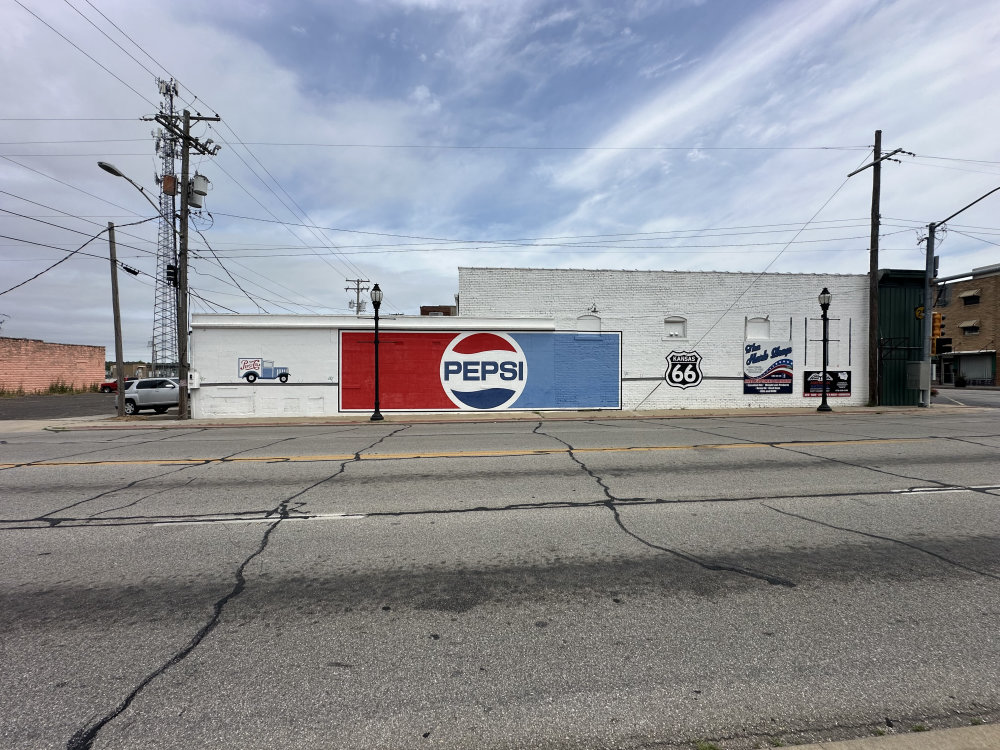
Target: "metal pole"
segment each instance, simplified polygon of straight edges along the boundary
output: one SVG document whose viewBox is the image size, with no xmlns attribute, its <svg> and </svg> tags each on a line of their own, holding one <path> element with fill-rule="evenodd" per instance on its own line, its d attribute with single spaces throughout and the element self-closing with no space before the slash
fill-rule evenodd
<svg viewBox="0 0 1000 750">
<path fill-rule="evenodd" d="M 919 407 L 930 407 L 931 334 L 932 330 L 932 312 L 933 302 L 931 290 L 932 286 L 931 281 L 934 275 L 934 257 L 936 228 L 939 224 L 931 223 L 928 227 L 928 235 L 926 245 L 926 262 L 924 284 L 924 314 L 922 322 L 921 347 L 921 359 L 927 372 L 922 373 L 920 388 L 920 398 Z"/>
<path fill-rule="evenodd" d="M 117 395 L 117 413 L 119 417 L 125 417 L 124 376 L 123 349 L 117 271 L 117 264 L 114 226 L 113 222 L 108 222 L 109 242 L 109 254 L 111 266 L 111 280 L 116 361 Z"/>
<path fill-rule="evenodd" d="M 828 360 L 828 345 L 829 341 L 828 328 L 829 319 L 828 318 L 828 304 L 821 305 L 822 311 L 823 343 L 822 370 L 822 399 L 817 411 L 824 412 L 833 411 L 827 401 L 827 382 Z"/>
<path fill-rule="evenodd" d="M 380 300 L 375 299 L 376 294 L 372 296 L 374 311 L 374 412 L 370 418 L 370 421 L 382 421 L 384 418 L 380 411 L 379 361 L 379 316 Z M 377 283 L 375 288 L 378 289 Z"/>
</svg>

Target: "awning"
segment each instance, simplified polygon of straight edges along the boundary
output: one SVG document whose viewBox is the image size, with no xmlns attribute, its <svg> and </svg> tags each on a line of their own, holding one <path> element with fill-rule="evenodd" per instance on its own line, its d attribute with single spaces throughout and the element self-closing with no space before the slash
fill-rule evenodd
<svg viewBox="0 0 1000 750">
<path fill-rule="evenodd" d="M 979 325 L 979 319 L 974 319 L 976 320 L 971 320 L 965 321 L 959 324 L 959 328 L 965 329 L 963 328 L 978 327 Z"/>
<path fill-rule="evenodd" d="M 981 289 L 970 290 L 964 291 L 958 294 L 958 298 L 964 298 L 976 296 L 980 296 Z"/>
</svg>

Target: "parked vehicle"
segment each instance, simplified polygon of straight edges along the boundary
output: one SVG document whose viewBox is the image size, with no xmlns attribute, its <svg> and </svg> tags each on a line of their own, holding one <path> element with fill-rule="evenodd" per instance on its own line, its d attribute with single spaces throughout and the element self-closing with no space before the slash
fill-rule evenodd
<svg viewBox="0 0 1000 750">
<path fill-rule="evenodd" d="M 126 415 L 136 414 L 143 409 L 151 409 L 157 413 L 165 413 L 168 408 L 179 405 L 179 381 L 175 379 L 163 378 L 143 378 L 134 380 L 128 383 L 123 394 L 116 394 L 115 405 L 117 410 L 119 396 L 124 397 L 124 410 Z"/>
<path fill-rule="evenodd" d="M 238 363 L 238 377 L 245 379 L 248 383 L 252 383 L 259 379 L 277 379 L 284 384 L 289 378 L 289 371 L 287 367 L 275 367 L 273 361 L 256 358 L 239 358 Z"/>
<path fill-rule="evenodd" d="M 100 392 L 105 393 L 117 392 L 117 379 L 110 379 L 101 383 L 99 387 Z M 134 377 L 127 377 L 124 379 L 126 388 L 128 387 L 128 383 L 137 379 Z"/>
</svg>

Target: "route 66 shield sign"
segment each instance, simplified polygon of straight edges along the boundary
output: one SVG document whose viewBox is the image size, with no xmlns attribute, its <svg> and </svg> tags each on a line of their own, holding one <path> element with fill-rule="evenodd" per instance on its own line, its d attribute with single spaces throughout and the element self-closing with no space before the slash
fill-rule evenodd
<svg viewBox="0 0 1000 750">
<path fill-rule="evenodd" d="M 700 385 L 703 379 L 703 374 L 700 366 L 702 358 L 697 351 L 672 351 L 666 358 L 668 365 L 664 377 L 668 385 L 684 389 Z"/>
</svg>

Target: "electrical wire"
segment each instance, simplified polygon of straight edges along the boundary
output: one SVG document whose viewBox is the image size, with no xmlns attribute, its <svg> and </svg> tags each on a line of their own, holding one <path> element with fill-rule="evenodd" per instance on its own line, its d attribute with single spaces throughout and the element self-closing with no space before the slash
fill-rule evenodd
<svg viewBox="0 0 1000 750">
<path fill-rule="evenodd" d="M 843 181 L 823 204 L 819 208 L 796 235 L 786 245 L 750 282 L 733 300 L 714 322 L 690 348 L 695 349 L 721 322 L 785 252 L 801 231 L 819 215 L 834 199 L 847 184 L 851 178 L 847 177 Z M 658 389 L 666 381 L 660 381 L 640 402 L 635 408 L 640 408 Z"/>
<path fill-rule="evenodd" d="M 18 5 L 78 51 L 89 59 L 151 106 L 155 107 L 156 105 L 116 74 L 64 35 L 18 0 L 12 0 Z"/>
</svg>

